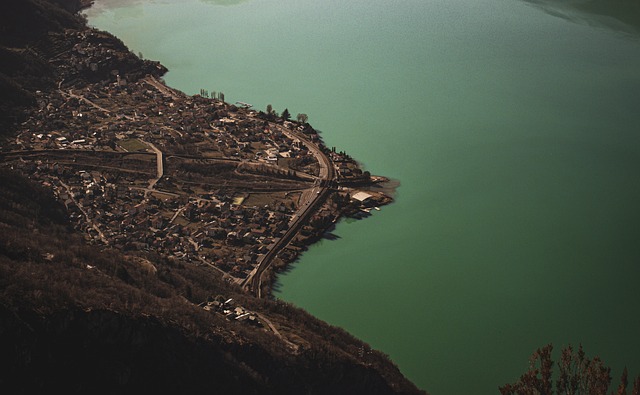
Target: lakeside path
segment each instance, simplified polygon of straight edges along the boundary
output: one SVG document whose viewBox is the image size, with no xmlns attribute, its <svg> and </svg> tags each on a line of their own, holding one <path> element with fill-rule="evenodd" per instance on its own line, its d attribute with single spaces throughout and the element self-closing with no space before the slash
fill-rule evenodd
<svg viewBox="0 0 640 395">
<path fill-rule="evenodd" d="M 171 98 L 174 100 L 178 100 L 178 99 L 187 97 L 187 95 L 181 92 L 176 90 L 169 87 L 164 83 L 159 81 L 155 77 L 151 75 L 147 75 L 143 80 L 154 87 L 159 91 L 166 96 Z"/>
<path fill-rule="evenodd" d="M 316 181 L 316 185 L 312 190 L 312 194 L 303 194 L 304 198 L 301 201 L 300 207 L 294 215 L 285 234 L 269 246 L 269 250 L 259 261 L 258 265 L 249 275 L 242 284 L 242 287 L 250 292 L 258 298 L 263 298 L 262 289 L 263 275 L 270 266 L 280 251 L 282 251 L 297 234 L 310 217 L 319 209 L 329 196 L 331 192 L 330 186 L 334 184 L 336 180 L 336 174 L 334 166 L 330 158 L 326 156 L 318 146 L 304 137 L 301 133 L 290 131 L 283 127 L 278 126 L 279 130 L 292 139 L 298 139 L 311 151 L 318 161 L 320 168 L 319 177 Z"/>
</svg>

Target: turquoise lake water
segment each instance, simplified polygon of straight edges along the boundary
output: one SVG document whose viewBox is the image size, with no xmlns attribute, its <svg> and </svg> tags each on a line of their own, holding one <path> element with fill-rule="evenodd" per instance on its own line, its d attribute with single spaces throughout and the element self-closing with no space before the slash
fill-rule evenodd
<svg viewBox="0 0 640 395">
<path fill-rule="evenodd" d="M 625 364 L 633 375 L 640 374 L 640 286 L 640 40 L 638 35 L 603 27 L 596 18 L 576 14 L 563 19 L 519 0 L 354 0 L 350 1 L 272 0 L 139 0 L 120 6 L 117 0 L 98 0 L 89 14 L 91 24 L 119 36 L 131 49 L 168 66 L 167 83 L 192 95 L 203 89 L 225 92 L 227 102 L 245 101 L 262 110 L 270 103 L 275 110 L 309 114 L 309 122 L 321 132 L 327 146 L 347 151 L 372 173 L 399 180 L 396 201 L 363 221 L 342 221 L 335 230 L 338 240 L 325 240 L 315 245 L 278 281 L 276 297 L 296 304 L 325 321 L 345 329 L 390 356 L 408 378 L 434 395 L 498 393 L 498 386 L 514 380 L 527 369 L 529 356 L 536 348 L 552 342 L 556 348 L 582 343 L 590 356 L 598 355 L 612 367 L 616 380 Z"/>
</svg>

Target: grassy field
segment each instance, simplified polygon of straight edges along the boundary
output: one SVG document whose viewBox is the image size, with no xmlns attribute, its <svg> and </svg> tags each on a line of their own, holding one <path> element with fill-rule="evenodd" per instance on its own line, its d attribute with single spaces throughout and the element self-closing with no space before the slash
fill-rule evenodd
<svg viewBox="0 0 640 395">
<path fill-rule="evenodd" d="M 287 193 L 251 193 L 243 202 L 245 206 L 258 206 L 258 207 L 267 205 L 271 207 L 275 207 L 279 202 L 284 202 L 287 207 L 290 207 L 291 204 L 296 205 L 297 203 L 297 199 L 300 194 L 299 192 L 286 194 Z"/>
<path fill-rule="evenodd" d="M 126 139 L 118 142 L 117 144 L 128 152 L 145 151 L 149 148 L 146 144 L 137 139 Z"/>
</svg>

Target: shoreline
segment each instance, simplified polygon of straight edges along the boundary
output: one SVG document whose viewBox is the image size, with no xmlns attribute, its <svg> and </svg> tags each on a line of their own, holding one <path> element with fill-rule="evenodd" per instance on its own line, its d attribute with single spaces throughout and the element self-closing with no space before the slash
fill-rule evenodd
<svg viewBox="0 0 640 395">
<path fill-rule="evenodd" d="M 53 91 L 53 97 L 40 97 L 41 101 L 77 101 L 79 114 L 81 107 L 92 106 L 93 115 L 85 109 L 88 116 L 113 116 L 113 110 L 123 106 L 117 102 L 125 99 L 129 114 L 118 115 L 122 124 L 119 128 L 133 130 L 147 128 L 148 132 L 134 133 L 128 139 L 132 142 L 139 141 L 157 157 L 156 170 L 144 170 L 158 174 L 149 178 L 149 183 L 135 188 L 145 191 L 140 205 L 151 198 L 155 201 L 163 196 L 182 195 L 188 200 L 198 197 L 192 193 L 184 194 L 175 188 L 180 185 L 190 190 L 185 181 L 179 182 L 180 175 L 165 173 L 174 167 L 173 163 L 179 156 L 189 163 L 212 159 L 201 156 L 175 152 L 177 146 L 166 142 L 176 140 L 181 146 L 187 138 L 199 137 L 203 131 L 206 135 L 226 130 L 231 132 L 228 146 L 256 147 L 254 143 L 243 143 L 232 135 L 240 124 L 255 125 L 253 133 L 269 133 L 275 141 L 282 141 L 279 147 L 294 148 L 308 158 L 315 157 L 315 162 L 308 159 L 293 167 L 295 160 L 286 163 L 285 173 L 276 177 L 271 173 L 281 165 L 271 170 L 263 159 L 255 160 L 242 150 L 226 149 L 220 152 L 219 159 L 230 160 L 237 157 L 244 164 L 242 173 L 249 171 L 267 180 L 272 179 L 285 188 L 296 188 L 293 184 L 298 184 L 308 192 L 298 192 L 298 200 L 275 198 L 274 209 L 279 201 L 298 206 L 287 227 L 281 239 L 274 233 L 272 244 L 256 244 L 262 250 L 259 254 L 243 249 L 232 252 L 234 247 L 226 247 L 228 258 L 241 259 L 245 262 L 258 261 L 252 272 L 245 278 L 235 271 L 238 266 L 219 266 L 218 259 L 212 260 L 209 255 L 198 252 L 207 240 L 194 239 L 206 229 L 195 228 L 183 235 L 185 247 L 180 247 L 186 254 L 176 254 L 176 258 L 199 261 L 227 273 L 230 279 L 256 295 L 270 297 L 275 274 L 295 261 L 309 246 L 322 238 L 324 233 L 344 217 L 363 218 L 370 215 L 370 210 L 394 202 L 387 190 L 379 191 L 380 185 L 390 182 L 386 177 L 372 176 L 348 155 L 326 147 L 318 132 L 308 123 L 298 122 L 225 102 L 224 97 L 208 98 L 208 92 L 191 96 L 165 84 L 161 77 L 169 70 L 159 62 L 141 59 L 133 53 L 114 35 L 91 27 L 87 24 L 81 38 L 72 35 L 60 37 L 65 46 L 74 45 L 73 50 L 59 53 L 63 75 L 70 75 L 57 83 L 59 92 Z M 203 108 L 209 108 L 219 117 L 199 126 L 192 126 L 182 114 L 175 125 L 150 118 L 148 107 L 156 107 L 161 101 L 172 105 L 157 113 L 173 111 L 181 106 L 192 107 L 204 115 Z M 28 134 L 28 129 L 8 157 L 5 152 L 5 160 L 12 155 L 22 159 L 26 150 L 32 150 L 35 160 L 53 161 L 62 152 L 71 153 L 76 157 L 82 153 L 77 148 L 73 150 L 47 152 L 45 147 L 65 149 L 52 139 L 42 143 Z M 105 236 L 115 231 L 103 222 L 92 220 L 91 202 L 64 202 L 68 207 L 77 206 L 84 220 L 78 226 L 92 233 L 93 228 L 98 235 L 87 240 L 117 246 L 117 238 Z M 105 138 L 99 139 L 86 147 L 104 156 L 112 150 L 126 149 L 117 139 L 111 150 L 98 147 Z M 178 210 L 165 219 L 159 230 L 183 216 Z M 255 189 L 256 185 L 248 182 L 231 188 L 234 197 L 244 188 Z M 68 185 L 49 175 L 40 175 L 45 183 Z M 93 5 L 93 1 L 79 0 L 77 14 Z M 92 140 L 89 136 L 67 136 L 66 142 Z M 71 192 L 71 187 L 55 189 L 62 200 Z M 153 247 L 144 247 L 144 242 L 137 247 L 129 242 L 123 250 L 144 248 L 153 251 Z M 165 129 L 171 133 L 162 138 L 148 133 L 159 129 L 162 134 Z M 211 195 L 214 200 L 223 201 L 226 187 L 222 186 L 220 195 Z M 157 90 L 155 99 L 144 98 L 150 88 Z M 305 175 L 316 180 L 312 185 L 300 176 Z M 266 187 L 265 192 L 273 194 L 278 187 Z M 84 35 L 96 43 L 88 45 Z M 189 243 L 196 247 L 196 251 L 190 252 Z M 196 171 L 207 172 L 207 166 L 204 166 Z M 152 120 L 159 126 L 147 127 Z M 194 179 L 196 187 L 203 180 Z M 63 58 L 70 55 L 72 59 L 65 62 Z M 128 98 L 127 93 L 141 96 Z M 195 146 L 197 152 L 206 146 Z M 251 208 L 241 203 L 238 208 Z M 100 163 L 96 163 L 93 168 L 100 169 Z M 138 114 L 147 112 L 141 120 Z M 251 283 L 257 273 L 256 284 Z M 85 46 L 80 53 L 78 45 Z M 110 60 L 102 60 L 106 54 Z M 55 137 L 61 141 L 65 136 Z M 105 128 L 102 134 L 110 133 Z M 170 177 L 179 181 L 168 181 Z"/>
<path fill-rule="evenodd" d="M 385 355 L 341 329 L 320 320 L 292 304 L 253 296 L 236 283 L 285 235 L 298 235 L 296 225 L 314 217 L 326 202 L 332 202 L 326 213 L 351 199 L 346 191 L 338 191 L 338 179 L 328 152 L 311 126 L 280 118 L 270 121 L 260 113 L 202 95 L 188 96 L 156 81 L 167 71 L 160 63 L 140 60 L 115 36 L 89 27 L 78 14 L 79 0 L 22 1 L 25 8 L 4 5 L 5 15 L 18 10 L 0 49 L 13 57 L 1 67 L 13 79 L 0 81 L 11 89 L 0 100 L 4 126 L 0 146 L 0 174 L 4 184 L 1 244 L 5 247 L 0 257 L 7 284 L 2 300 L 7 342 L 20 346 L 2 356 L 13 369 L 5 380 L 8 387 L 23 391 L 48 386 L 55 389 L 70 381 L 87 390 L 96 386 L 135 392 L 144 387 L 172 393 L 177 388 L 194 393 L 220 389 L 226 393 L 343 393 L 400 394 L 425 393 L 404 377 L 396 365 Z M 342 172 L 358 170 L 354 162 L 344 161 Z M 59 366 L 77 366 L 61 371 Z"/>
<path fill-rule="evenodd" d="M 260 298 L 263 289 L 268 298 L 273 298 L 272 289 L 278 273 L 289 268 L 291 264 L 299 260 L 303 252 L 323 238 L 325 233 L 339 222 L 342 218 L 351 218 L 362 219 L 369 215 L 369 208 L 351 205 L 346 207 L 328 207 L 331 214 L 315 225 L 307 225 L 307 236 L 301 236 L 299 231 L 296 235 L 296 239 L 291 242 L 284 245 L 282 250 L 289 250 L 284 259 L 278 258 L 280 262 L 274 265 L 274 268 L 268 267 L 266 272 L 268 280 L 264 287 L 261 285 L 258 286 L 257 294 Z M 379 185 L 391 181 L 387 178 L 382 176 L 371 176 L 369 180 L 363 180 L 362 183 L 355 183 L 356 186 L 361 186 L 366 190 L 370 187 L 375 187 Z M 385 193 L 379 192 L 371 195 L 375 204 L 371 207 L 379 207 L 393 203 L 393 198 Z M 316 143 L 321 150 L 328 151 L 320 134 L 307 123 L 304 126 L 313 130 L 316 135 Z M 83 9 L 90 9 L 94 4 L 94 0 L 79 0 L 84 3 Z M 169 86 L 163 80 L 159 82 L 168 89 L 177 91 L 183 95 L 188 96 L 186 93 Z M 243 281 L 243 286 L 247 285 L 250 279 Z M 362 170 L 360 163 L 354 162 L 357 163 L 357 169 Z M 289 248 L 290 244 L 293 244 L 294 248 Z M 171 70 L 166 69 L 165 73 Z"/>
</svg>

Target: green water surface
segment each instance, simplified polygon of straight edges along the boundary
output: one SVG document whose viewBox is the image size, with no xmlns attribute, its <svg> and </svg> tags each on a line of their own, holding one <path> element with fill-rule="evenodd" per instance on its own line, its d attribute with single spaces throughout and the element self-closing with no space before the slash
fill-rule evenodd
<svg viewBox="0 0 640 395">
<path fill-rule="evenodd" d="M 636 35 L 577 18 L 559 18 L 529 3 L 516 0 L 247 0 L 243 1 L 145 0 L 119 5 L 117 1 L 101 0 L 88 12 L 91 24 L 116 34 L 133 50 L 168 66 L 167 83 L 192 95 L 203 89 L 225 92 L 227 102 L 244 101 L 261 110 L 271 103 L 276 111 L 305 112 L 328 146 L 337 146 L 362 162 L 367 171 L 400 180 L 395 202 L 363 221 L 342 221 L 334 232 L 338 240 L 325 240 L 311 247 L 288 273 L 279 277 L 276 297 L 296 304 L 325 321 L 345 329 L 390 356 L 408 378 L 433 394 L 498 394 L 498 386 L 514 380 L 527 368 L 528 357 L 536 348 L 552 342 L 556 347 L 583 344 L 589 355 L 600 355 L 618 377 L 625 364 L 633 375 L 640 373 L 640 286 L 640 41 Z"/>
</svg>

